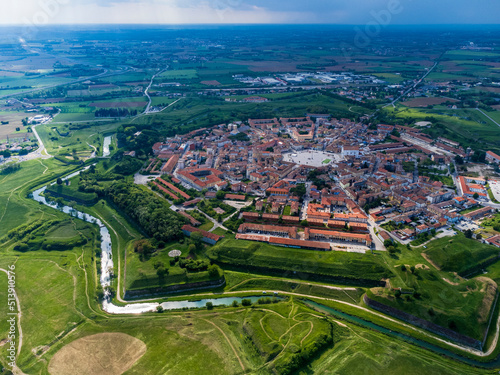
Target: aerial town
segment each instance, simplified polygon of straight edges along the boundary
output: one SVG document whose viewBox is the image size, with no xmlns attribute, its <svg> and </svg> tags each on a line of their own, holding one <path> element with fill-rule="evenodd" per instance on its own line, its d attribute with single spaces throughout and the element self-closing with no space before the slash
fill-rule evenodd
<svg viewBox="0 0 500 375">
<path fill-rule="evenodd" d="M 478 228 L 474 221 L 495 212 L 500 195 L 500 189 L 492 188 L 488 195 L 488 183 L 493 187 L 496 182 L 459 173 L 459 165 L 471 158 L 473 152 L 446 138 L 433 139 L 414 128 L 381 124 L 371 125 L 333 118 L 328 114 L 308 114 L 301 118 L 249 119 L 245 121 L 200 129 L 156 143 L 153 147 L 154 158 L 146 163 L 145 174 L 170 176 L 172 184 L 161 180 L 169 198 L 176 201 L 180 198 L 179 210 L 199 204 L 202 199 L 193 199 L 173 185 L 203 192 L 205 198 L 214 198 L 216 190 L 226 192 L 225 199 L 231 201 L 246 201 L 248 197 L 253 197 L 252 204 L 241 206 L 236 238 L 282 246 L 327 251 L 336 250 L 363 253 L 369 249 L 384 250 L 384 241 L 393 240 L 406 244 L 417 238 L 456 234 L 455 230 L 474 230 Z M 494 165 L 500 163 L 500 156 L 488 151 L 485 159 Z M 483 239 L 489 243 L 500 246 L 500 236 Z M 177 197 L 176 190 L 183 194 Z"/>
</svg>

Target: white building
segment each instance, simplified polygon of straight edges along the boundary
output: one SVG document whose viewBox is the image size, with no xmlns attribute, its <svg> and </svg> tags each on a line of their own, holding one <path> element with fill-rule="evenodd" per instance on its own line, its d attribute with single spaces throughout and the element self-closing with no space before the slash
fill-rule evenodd
<svg viewBox="0 0 500 375">
<path fill-rule="evenodd" d="M 359 146 L 342 146 L 342 154 L 344 157 L 351 156 L 358 158 L 360 155 L 360 153 Z"/>
</svg>

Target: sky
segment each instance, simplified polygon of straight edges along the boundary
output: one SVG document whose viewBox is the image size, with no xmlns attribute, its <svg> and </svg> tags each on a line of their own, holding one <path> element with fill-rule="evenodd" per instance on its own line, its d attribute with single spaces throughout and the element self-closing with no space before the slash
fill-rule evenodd
<svg viewBox="0 0 500 375">
<path fill-rule="evenodd" d="M 309 24 L 313 23 L 332 24 L 366 25 L 373 22 L 386 25 L 417 24 L 500 24 L 500 1 L 496 0 L 16 0 L 0 0 L 0 25 L 91 24 L 127 24 L 220 24 L 261 23 Z"/>
</svg>

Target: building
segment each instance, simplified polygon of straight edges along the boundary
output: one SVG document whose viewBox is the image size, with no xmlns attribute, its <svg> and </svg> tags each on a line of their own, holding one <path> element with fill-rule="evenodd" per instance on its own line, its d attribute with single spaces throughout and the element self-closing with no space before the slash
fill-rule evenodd
<svg viewBox="0 0 500 375">
<path fill-rule="evenodd" d="M 184 225 L 181 229 L 186 236 L 191 237 L 192 233 L 196 232 L 200 233 L 203 237 L 202 236 L 202 241 L 211 245 L 215 245 L 220 239 L 224 238 L 223 236 L 219 236 L 213 233 L 208 232 L 203 230 L 201 230 L 190 225 Z"/>
<path fill-rule="evenodd" d="M 360 154 L 359 146 L 342 146 L 342 155 L 345 157 L 353 157 L 357 158 L 361 155 Z"/>
<path fill-rule="evenodd" d="M 464 214 L 463 217 L 467 220 L 473 221 L 484 217 L 494 212 L 494 209 L 491 207 L 483 207 L 483 208 Z"/>
<path fill-rule="evenodd" d="M 322 241 L 333 241 L 352 242 L 359 243 L 363 244 L 367 246 L 371 246 L 372 242 L 371 238 L 369 234 L 359 234 L 344 232 L 305 228 L 304 233 L 304 238 Z"/>
<path fill-rule="evenodd" d="M 265 236 L 267 235 L 245 234 L 239 233 L 236 235 L 236 239 L 247 240 L 253 241 L 266 242 L 272 245 L 294 248 L 300 248 L 316 250 L 327 251 L 331 250 L 331 245 L 327 243 L 303 240 L 293 239 L 279 237 Z"/>
<path fill-rule="evenodd" d="M 487 151 L 486 154 L 486 158 L 485 156 L 486 161 L 490 162 L 491 163 L 496 163 L 496 164 L 500 163 L 500 156 L 495 153 L 494 153 L 491 151 Z"/>
<path fill-rule="evenodd" d="M 240 225 L 238 229 L 238 233 L 253 233 L 257 234 L 279 236 L 289 238 L 297 238 L 297 228 L 295 227 L 278 226 L 270 225 L 266 225 L 247 223 L 245 223 Z"/>
<path fill-rule="evenodd" d="M 192 186 L 196 189 L 200 191 L 206 189 L 214 188 L 218 189 L 228 184 L 222 178 L 223 172 L 217 170 L 213 168 L 187 168 L 176 172 L 178 178 L 182 181 Z"/>
</svg>

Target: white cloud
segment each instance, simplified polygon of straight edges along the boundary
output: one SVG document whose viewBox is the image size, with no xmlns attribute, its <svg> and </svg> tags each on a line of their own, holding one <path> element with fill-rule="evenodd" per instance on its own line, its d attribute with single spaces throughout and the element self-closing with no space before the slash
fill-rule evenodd
<svg viewBox="0 0 500 375">
<path fill-rule="evenodd" d="M 175 0 L 140 0 L 118 1 L 110 0 L 103 2 L 76 0 L 23 0 L 23 2 L 10 2 L 1 6 L 0 11 L 0 24 L 25 24 L 27 19 L 31 22 L 37 24 L 53 23 L 58 24 L 91 23 L 164 23 L 168 24 L 199 23 L 275 23 L 290 22 L 302 20 L 313 22 L 315 17 L 312 13 L 277 11 L 269 11 L 262 7 L 239 7 L 239 0 L 221 0 L 217 2 L 200 2 L 186 1 L 181 4 Z"/>
<path fill-rule="evenodd" d="M 372 12 L 382 11 L 387 8 L 390 1 L 400 3 L 405 10 L 393 18 L 393 23 L 495 23 L 500 9 L 500 3 L 489 0 L 476 0 L 476 2 L 461 0 L 422 0 L 418 1 L 404 0 L 228 0 L 10 0 L 0 0 L 0 25 L 25 24 L 27 19 L 31 22 L 68 24 L 75 23 L 260 23 L 351 23 L 363 24 L 371 20 Z"/>
</svg>

